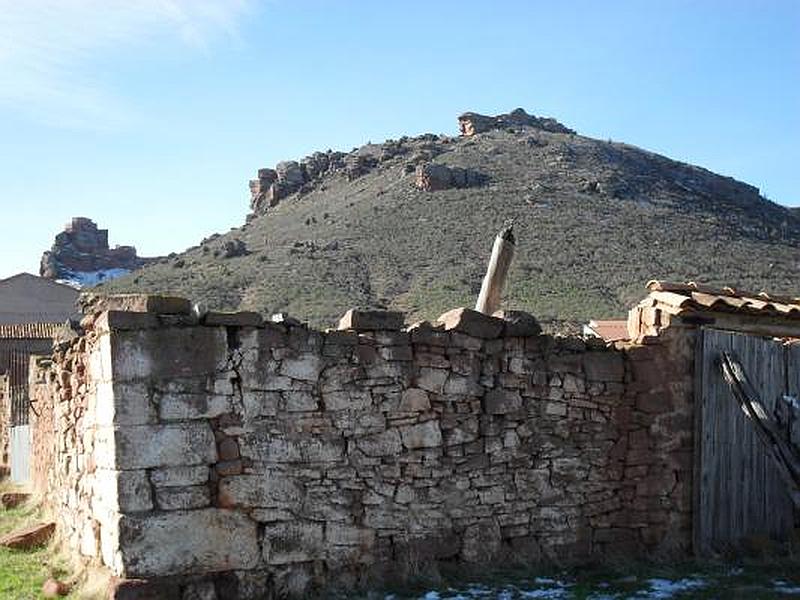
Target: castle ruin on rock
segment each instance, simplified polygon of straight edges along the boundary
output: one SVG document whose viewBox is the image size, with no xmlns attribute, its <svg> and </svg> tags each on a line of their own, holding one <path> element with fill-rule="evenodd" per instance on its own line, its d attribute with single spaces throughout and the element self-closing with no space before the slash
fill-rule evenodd
<svg viewBox="0 0 800 600">
<path fill-rule="evenodd" d="M 138 256 L 134 246 L 116 246 L 110 249 L 108 239 L 108 230 L 98 228 L 95 222 L 86 217 L 75 217 L 68 222 L 63 231 L 56 235 L 53 245 L 50 250 L 43 253 L 40 265 L 40 275 L 48 279 L 53 279 L 79 285 L 92 285 L 104 280 L 122 275 L 141 267 L 153 259 L 147 259 Z"/>
<path fill-rule="evenodd" d="M 221 598 L 302 597 L 314 588 L 347 587 L 436 569 L 440 561 L 479 565 L 609 560 L 613 557 L 687 556 L 697 529 L 694 478 L 698 340 L 709 323 L 743 336 L 769 328 L 796 336 L 800 331 L 800 306 L 692 288 L 655 284 L 647 298 L 630 313 L 628 340 L 608 344 L 599 339 L 542 335 L 534 319 L 512 311 L 491 317 L 466 309 L 451 311 L 435 322 L 405 326 L 402 313 L 350 310 L 335 330 L 317 331 L 290 320 L 271 322 L 254 313 L 192 313 L 186 299 L 151 296 L 111 296 L 87 302 L 82 335 L 59 346 L 52 357 L 38 359 L 31 375 L 34 483 L 57 518 L 59 534 L 86 564 L 97 566 L 115 577 L 114 597 Z"/>
</svg>

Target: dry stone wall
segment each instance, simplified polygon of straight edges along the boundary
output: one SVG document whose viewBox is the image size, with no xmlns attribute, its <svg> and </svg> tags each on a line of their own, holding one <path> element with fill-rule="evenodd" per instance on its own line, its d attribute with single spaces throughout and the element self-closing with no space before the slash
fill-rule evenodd
<svg viewBox="0 0 800 600">
<path fill-rule="evenodd" d="M 75 558 L 83 562 L 104 563 L 117 571 L 119 567 L 117 525 L 118 514 L 127 507 L 127 494 L 132 494 L 126 472 L 117 469 L 114 446 L 115 418 L 109 409 L 112 405 L 111 356 L 110 335 L 89 329 L 85 335 L 59 345 L 51 358 L 33 357 L 29 376 L 30 381 L 32 445 L 31 468 L 34 488 L 58 523 L 57 534 L 75 553 Z"/>
<path fill-rule="evenodd" d="M 60 528 L 73 545 L 120 577 L 119 590 L 146 589 L 145 597 L 203 593 L 226 599 L 303 594 L 316 585 L 354 585 L 374 577 L 401 576 L 435 568 L 438 560 L 480 564 L 510 561 L 561 561 L 686 551 L 690 542 L 691 430 L 691 331 L 674 331 L 645 345 L 611 348 L 577 339 L 528 334 L 516 324 L 466 311 L 453 312 L 439 327 L 424 323 L 403 331 L 401 314 L 349 312 L 338 331 L 321 332 L 289 323 L 264 323 L 254 313 L 192 315 L 109 311 L 84 318 L 87 334 L 70 344 L 41 375 L 40 407 L 51 407 L 36 425 L 50 443 L 35 466 L 61 517 Z"/>
</svg>

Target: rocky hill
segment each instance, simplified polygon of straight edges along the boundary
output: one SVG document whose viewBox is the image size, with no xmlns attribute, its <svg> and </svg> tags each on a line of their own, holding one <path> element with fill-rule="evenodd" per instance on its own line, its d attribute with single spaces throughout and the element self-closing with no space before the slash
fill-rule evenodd
<svg viewBox="0 0 800 600">
<path fill-rule="evenodd" d="M 89 286 L 127 274 L 154 260 L 139 257 L 134 246 L 117 246 L 110 249 L 108 241 L 108 230 L 98 228 L 92 220 L 84 217 L 74 217 L 65 227 L 63 231 L 57 234 L 50 250 L 43 253 L 40 264 L 40 276 L 81 287 Z"/>
<path fill-rule="evenodd" d="M 474 304 L 495 232 L 510 218 L 516 223 L 517 251 L 506 292 L 505 306 L 529 310 L 546 323 L 623 315 L 630 304 L 642 296 L 644 283 L 651 278 L 686 280 L 787 293 L 798 292 L 796 279 L 800 250 L 800 219 L 793 211 L 762 198 L 753 186 L 625 144 L 582 137 L 555 120 L 530 116 L 521 109 L 494 117 L 467 113 L 459 118 L 460 136 L 426 134 L 367 145 L 347 153 L 329 151 L 261 170 L 250 184 L 252 214 L 241 228 L 206 238 L 196 247 L 101 286 L 110 291 L 174 291 L 219 308 L 248 308 L 267 313 L 285 311 L 319 325 L 330 325 L 350 306 L 383 306 L 407 311 L 413 318 L 432 318 L 450 307 Z"/>
</svg>

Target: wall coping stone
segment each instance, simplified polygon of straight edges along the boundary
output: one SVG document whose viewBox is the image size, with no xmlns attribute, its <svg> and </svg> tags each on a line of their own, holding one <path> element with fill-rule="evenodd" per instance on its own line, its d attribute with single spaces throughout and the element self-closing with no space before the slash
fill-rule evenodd
<svg viewBox="0 0 800 600">
<path fill-rule="evenodd" d="M 129 330 L 152 329 L 160 327 L 162 324 L 155 314 L 143 312 L 133 312 L 117 310 L 109 310 L 103 312 L 94 319 L 94 329 L 105 331 L 112 330 Z"/>
<path fill-rule="evenodd" d="M 261 314 L 253 311 L 225 312 L 218 312 L 214 311 L 206 313 L 201 323 L 208 326 L 230 326 L 253 327 L 262 327 L 264 320 Z"/>
<path fill-rule="evenodd" d="M 79 300 L 85 314 L 114 310 L 119 311 L 164 314 L 172 314 L 189 315 L 191 311 L 191 302 L 187 299 L 175 296 L 148 294 L 120 294 L 108 295 L 82 294 Z"/>
<path fill-rule="evenodd" d="M 349 309 L 339 321 L 338 330 L 374 331 L 397 331 L 401 330 L 404 324 L 404 313 L 396 311 L 376 310 Z"/>
<path fill-rule="evenodd" d="M 473 337 L 485 339 L 493 339 L 500 336 L 504 327 L 504 323 L 502 319 L 487 315 L 465 307 L 453 309 L 444 313 L 438 318 L 437 322 L 443 325 L 445 331 L 451 331 L 465 334 Z"/>
<path fill-rule="evenodd" d="M 540 334 L 542 330 L 536 318 L 529 313 L 519 310 L 498 310 L 493 313 L 493 317 L 504 320 L 505 324 L 503 335 L 507 337 L 527 337 L 536 336 Z"/>
</svg>

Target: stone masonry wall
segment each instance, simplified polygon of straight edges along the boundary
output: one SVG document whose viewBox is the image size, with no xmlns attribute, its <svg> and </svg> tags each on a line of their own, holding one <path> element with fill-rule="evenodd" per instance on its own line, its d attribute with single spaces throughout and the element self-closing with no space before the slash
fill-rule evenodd
<svg viewBox="0 0 800 600">
<path fill-rule="evenodd" d="M 254 313 L 193 315 L 107 311 L 84 318 L 85 335 L 62 346 L 49 363 L 41 361 L 31 380 L 38 416 L 34 417 L 34 479 L 59 518 L 59 532 L 86 562 L 101 564 L 120 579 L 119 597 L 135 588 L 146 597 L 252 598 L 303 594 L 316 585 L 354 585 L 374 577 L 396 577 L 436 568 L 437 562 L 492 563 L 583 560 L 687 552 L 691 537 L 692 330 L 674 329 L 638 345 L 607 347 L 579 339 L 520 334 L 511 322 L 467 312 L 436 327 L 424 323 L 404 331 L 390 312 L 349 320 L 350 329 L 321 332 L 290 323 L 264 323 Z"/>
<path fill-rule="evenodd" d="M 31 468 L 33 489 L 43 498 L 45 506 L 58 523 L 57 534 L 75 553 L 75 559 L 85 563 L 103 564 L 118 570 L 117 520 L 129 497 L 138 491 L 131 488 L 125 473 L 115 470 L 113 397 L 111 392 L 110 335 L 89 329 L 84 336 L 60 345 L 50 359 L 33 358 L 29 377 L 30 381 L 32 444 Z"/>
<path fill-rule="evenodd" d="M 83 320 L 88 332 L 54 360 L 47 387 L 54 409 L 52 466 L 40 463 L 69 541 L 124 580 L 145 579 L 149 597 L 204 593 L 213 598 L 257 598 L 265 594 L 300 595 L 315 585 L 355 585 L 372 577 L 401 576 L 435 568 L 438 562 L 568 561 L 687 552 L 691 537 L 692 331 L 675 330 L 640 345 L 611 348 L 574 338 L 516 335 L 509 322 L 472 313 L 435 328 L 426 323 L 404 331 L 390 318 L 350 320 L 355 329 L 321 332 L 290 324 L 264 323 L 254 314 L 192 316 L 110 311 Z"/>
</svg>

